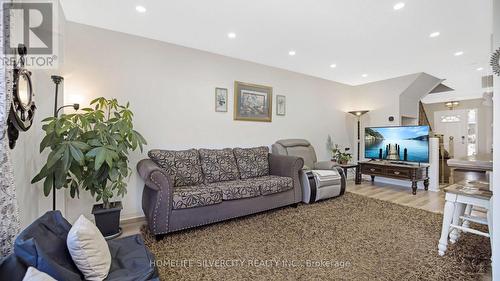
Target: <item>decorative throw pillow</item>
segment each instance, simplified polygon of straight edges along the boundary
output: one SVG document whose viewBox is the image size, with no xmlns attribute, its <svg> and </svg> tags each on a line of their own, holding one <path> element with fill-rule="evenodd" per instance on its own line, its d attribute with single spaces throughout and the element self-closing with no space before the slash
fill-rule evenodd
<svg viewBox="0 0 500 281">
<path fill-rule="evenodd" d="M 166 170 L 174 182 L 174 187 L 183 186 L 190 186 L 199 184 L 203 182 L 203 176 L 198 151 L 194 148 L 189 150 L 180 151 L 158 150 L 152 150 L 148 152 L 148 155 L 153 161 Z"/>
<path fill-rule="evenodd" d="M 234 155 L 232 149 L 227 148 L 219 150 L 204 149 L 200 149 L 199 151 L 202 169 L 205 177 L 205 183 L 209 183 L 235 180 L 239 179 L 239 174 L 238 169 Z"/>
<path fill-rule="evenodd" d="M 108 245 L 98 228 L 84 216 L 82 214 L 74 224 L 68 233 L 67 242 L 67 246 L 73 260 L 76 265 L 83 274 L 86 280 L 92 280 L 101 281 L 107 277 L 111 264 L 111 256 Z"/>
<path fill-rule="evenodd" d="M 35 268 L 30 266 L 27 270 L 25 275 L 22 281 L 58 281 L 47 274 L 38 270 Z"/>
<path fill-rule="evenodd" d="M 237 164 L 240 174 L 241 179 L 246 179 L 255 177 L 259 177 L 269 175 L 269 169 L 268 154 L 269 150 L 268 147 L 262 146 L 263 147 L 247 148 L 246 149 L 240 148 L 235 148 L 233 151 L 236 158 Z"/>
</svg>

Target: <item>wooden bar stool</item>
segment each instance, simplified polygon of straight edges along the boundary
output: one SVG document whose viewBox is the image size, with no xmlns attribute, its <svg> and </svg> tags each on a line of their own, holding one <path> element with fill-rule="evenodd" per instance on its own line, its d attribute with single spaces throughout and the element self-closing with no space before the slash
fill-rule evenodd
<svg viewBox="0 0 500 281">
<path fill-rule="evenodd" d="M 448 186 L 445 190 L 446 194 L 445 197 L 446 203 L 445 203 L 441 236 L 439 241 L 438 250 L 439 255 L 443 256 L 447 250 L 448 242 L 448 238 L 450 238 L 450 242 L 454 243 L 459 239 L 461 231 L 484 236 L 489 238 L 492 234 L 492 214 L 490 204 L 492 193 L 488 188 L 484 189 L 484 183 L 476 182 L 466 182 L 468 181 Z M 488 225 L 488 233 L 482 232 L 478 230 L 470 228 L 468 222 L 473 222 Z M 470 215 L 473 207 L 480 207 L 485 209 L 487 214 L 485 218 Z"/>
</svg>

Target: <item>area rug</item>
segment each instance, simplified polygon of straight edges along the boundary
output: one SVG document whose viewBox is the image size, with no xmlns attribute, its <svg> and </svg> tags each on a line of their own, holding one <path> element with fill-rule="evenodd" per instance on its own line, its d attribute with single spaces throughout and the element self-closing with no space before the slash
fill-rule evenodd
<svg viewBox="0 0 500 281">
<path fill-rule="evenodd" d="M 156 257 L 158 269 L 162 280 L 478 280 L 489 267 L 490 245 L 487 238 L 464 233 L 458 243 L 450 246 L 444 258 L 438 255 L 437 247 L 441 229 L 442 215 L 428 212 L 354 194 L 348 193 L 341 197 L 310 205 L 301 205 L 297 208 L 289 207 L 168 235 L 158 242 L 144 227 L 143 232 L 146 244 Z"/>
</svg>

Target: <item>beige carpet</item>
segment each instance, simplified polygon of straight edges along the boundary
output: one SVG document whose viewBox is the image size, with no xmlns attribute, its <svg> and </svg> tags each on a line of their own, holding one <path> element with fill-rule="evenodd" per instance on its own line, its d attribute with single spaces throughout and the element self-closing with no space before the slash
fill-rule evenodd
<svg viewBox="0 0 500 281">
<path fill-rule="evenodd" d="M 478 280 L 489 265 L 490 247 L 488 239 L 465 233 L 458 244 L 450 246 L 444 258 L 437 255 L 437 246 L 441 228 L 442 215 L 348 193 L 342 197 L 311 205 L 301 205 L 297 208 L 285 208 L 169 235 L 158 242 L 145 231 L 146 243 L 158 260 L 158 267 L 162 280 L 369 280 Z"/>
</svg>

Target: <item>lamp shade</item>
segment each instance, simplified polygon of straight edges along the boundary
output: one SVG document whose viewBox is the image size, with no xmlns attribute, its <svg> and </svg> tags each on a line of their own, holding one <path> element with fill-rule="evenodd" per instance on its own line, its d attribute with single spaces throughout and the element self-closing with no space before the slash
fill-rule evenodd
<svg viewBox="0 0 500 281">
<path fill-rule="evenodd" d="M 347 112 L 357 117 L 359 117 L 369 112 L 369 110 L 360 110 L 356 111 L 351 111 Z"/>
</svg>

